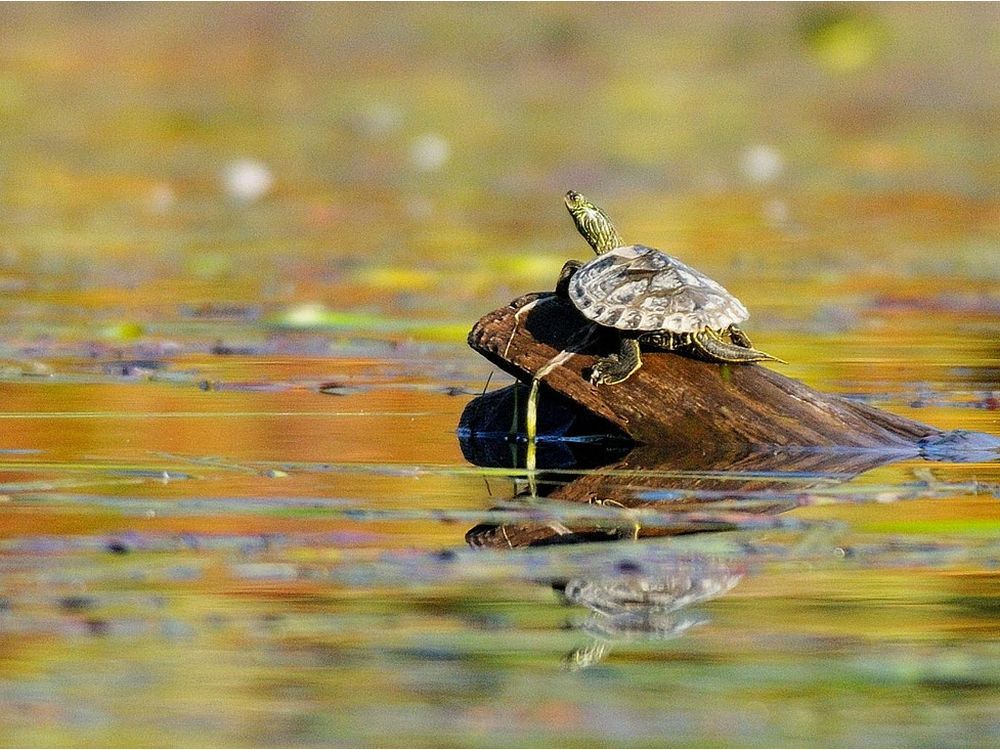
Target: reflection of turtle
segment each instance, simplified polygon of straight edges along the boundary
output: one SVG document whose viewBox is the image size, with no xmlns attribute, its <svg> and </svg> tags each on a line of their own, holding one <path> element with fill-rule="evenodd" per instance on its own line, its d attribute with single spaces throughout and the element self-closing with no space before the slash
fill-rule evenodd
<svg viewBox="0 0 1000 750">
<path fill-rule="evenodd" d="M 623 560 L 618 563 L 616 571 L 609 574 L 570 580 L 559 586 L 566 603 L 584 605 L 591 613 L 579 627 L 594 639 L 589 645 L 574 649 L 566 658 L 571 669 L 583 669 L 598 663 L 607 656 L 613 642 L 638 638 L 663 640 L 679 637 L 693 627 L 707 622 L 709 618 L 687 608 L 723 595 L 737 585 L 744 573 L 721 560 L 704 556 L 678 557 L 671 555 L 664 559 L 648 558 L 641 564 Z"/>
<path fill-rule="evenodd" d="M 570 191 L 564 199 L 578 230 L 599 256 L 585 264 L 569 260 L 563 267 L 556 289 L 558 294 L 569 299 L 586 318 L 620 333 L 620 351 L 595 362 L 590 378 L 593 385 L 621 383 L 641 367 L 640 347 L 669 351 L 682 350 L 713 362 L 748 363 L 775 358 L 753 348 L 749 339 L 736 325 L 749 316 L 742 303 L 716 282 L 669 255 L 642 245 L 626 246 L 605 212 L 576 192 Z"/>
</svg>

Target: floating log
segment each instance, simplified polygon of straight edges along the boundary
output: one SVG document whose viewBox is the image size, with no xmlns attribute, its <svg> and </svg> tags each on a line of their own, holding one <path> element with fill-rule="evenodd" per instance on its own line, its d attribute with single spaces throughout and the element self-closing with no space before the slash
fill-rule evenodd
<svg viewBox="0 0 1000 750">
<path fill-rule="evenodd" d="M 554 392 L 635 441 L 685 451 L 692 448 L 715 454 L 740 451 L 751 445 L 897 450 L 908 449 L 917 454 L 920 444 L 943 434 L 936 428 L 833 395 L 823 393 L 758 364 L 730 365 L 707 362 L 672 352 L 644 352 L 642 368 L 622 384 L 594 387 L 587 378 L 595 360 L 616 350 L 614 338 L 582 317 L 571 303 L 549 293 L 527 294 L 479 319 L 468 336 L 471 347 L 504 370 L 526 383 L 541 372 L 542 399 Z"/>
<path fill-rule="evenodd" d="M 720 365 L 668 352 L 645 353 L 643 367 L 622 385 L 593 387 L 587 377 L 595 360 L 616 348 L 614 340 L 580 316 L 572 305 L 551 294 L 531 294 L 483 317 L 470 332 L 469 344 L 522 382 L 474 398 L 464 410 L 458 429 L 463 453 L 472 464 L 513 468 L 525 465 L 525 404 L 531 379 L 538 376 L 544 385 L 537 412 L 538 440 L 530 497 L 621 509 L 620 518 L 568 521 L 512 519 L 510 523 L 480 524 L 465 535 L 470 546 L 503 548 L 656 537 L 734 529 L 746 524 L 748 516 L 772 517 L 798 505 L 798 495 L 816 486 L 843 481 L 886 463 L 921 456 L 929 460 L 990 461 L 1000 458 L 1000 441 L 995 436 L 959 430 L 947 432 L 861 404 L 817 391 L 759 365 Z M 756 500 L 721 514 L 711 504 L 731 497 Z M 658 521 L 646 526 L 632 521 L 629 511 L 658 510 Z"/>
</svg>

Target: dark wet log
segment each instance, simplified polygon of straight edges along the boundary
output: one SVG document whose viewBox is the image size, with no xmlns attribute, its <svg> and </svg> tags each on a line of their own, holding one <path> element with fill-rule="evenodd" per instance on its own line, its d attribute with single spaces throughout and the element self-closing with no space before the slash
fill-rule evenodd
<svg viewBox="0 0 1000 750">
<path fill-rule="evenodd" d="M 537 469 L 588 468 L 602 466 L 621 458 L 634 448 L 633 442 L 602 419 L 584 410 L 557 394 L 550 394 L 537 405 L 537 440 L 535 465 Z M 525 467 L 526 461 L 525 411 L 530 387 L 520 383 L 488 392 L 471 400 L 463 411 L 457 430 L 463 455 L 473 465 L 501 468 Z"/>
<path fill-rule="evenodd" d="M 550 294 L 528 294 L 483 317 L 470 331 L 469 346 L 509 373 L 526 382 L 565 351 L 569 353 L 541 379 L 548 388 L 603 419 L 638 442 L 684 449 L 697 446 L 715 453 L 741 449 L 748 445 L 909 449 L 916 453 L 921 440 L 940 433 L 938 429 L 861 404 L 820 392 L 760 365 L 719 365 L 672 353 L 644 353 L 644 366 L 627 381 L 619 385 L 595 387 L 588 382 L 589 369 L 598 358 L 615 350 L 614 342 L 595 329 L 570 304 Z"/>
</svg>

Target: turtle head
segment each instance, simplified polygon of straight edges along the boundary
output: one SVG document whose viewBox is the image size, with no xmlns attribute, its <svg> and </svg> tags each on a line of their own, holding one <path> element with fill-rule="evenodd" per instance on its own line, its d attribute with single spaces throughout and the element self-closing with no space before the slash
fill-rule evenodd
<svg viewBox="0 0 1000 750">
<path fill-rule="evenodd" d="M 578 231 L 599 255 L 625 245 L 610 219 L 604 211 L 585 198 L 582 194 L 571 190 L 565 195 L 565 203 Z"/>
</svg>

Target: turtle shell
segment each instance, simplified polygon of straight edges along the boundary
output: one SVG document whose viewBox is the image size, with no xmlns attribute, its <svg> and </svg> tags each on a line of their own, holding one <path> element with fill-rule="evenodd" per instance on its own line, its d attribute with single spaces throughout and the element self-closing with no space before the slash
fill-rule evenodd
<svg viewBox="0 0 1000 750">
<path fill-rule="evenodd" d="M 675 333 L 690 333 L 708 328 L 720 330 L 744 320 L 750 315 L 743 304 L 719 284 L 698 271 L 658 250 L 641 245 L 620 247 L 603 254 L 585 264 L 571 277 L 568 296 L 585 317 L 602 325 L 622 330 L 653 331 L 665 330 Z"/>
</svg>

